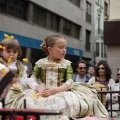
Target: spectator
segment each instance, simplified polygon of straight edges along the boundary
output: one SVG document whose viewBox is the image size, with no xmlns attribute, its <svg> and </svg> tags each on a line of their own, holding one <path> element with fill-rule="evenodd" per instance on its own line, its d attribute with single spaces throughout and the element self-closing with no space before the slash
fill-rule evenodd
<svg viewBox="0 0 120 120">
<path fill-rule="evenodd" d="M 94 76 L 95 74 L 95 66 L 91 65 L 90 65 L 88 69 L 88 74 L 87 74 L 89 77 L 90 78 Z"/>
<path fill-rule="evenodd" d="M 90 78 L 89 77 L 88 75 L 87 77 L 86 70 L 87 65 L 86 67 L 86 61 L 82 60 L 78 61 L 76 70 L 77 72 L 77 74 L 74 74 L 73 80 L 75 81 L 73 82 L 88 82 Z"/>
<path fill-rule="evenodd" d="M 97 66 L 96 70 L 96 74 L 94 78 L 93 76 L 89 81 L 90 84 L 94 84 L 95 82 L 99 82 L 101 84 L 105 85 L 109 91 L 110 87 L 112 87 L 115 83 L 115 81 L 111 78 L 111 74 L 112 74 L 111 70 L 109 66 L 106 62 L 100 61 Z"/>
<path fill-rule="evenodd" d="M 113 90 L 115 83 L 115 81 L 111 78 L 111 74 L 112 74 L 111 70 L 109 66 L 106 62 L 100 61 L 97 65 L 96 69 L 96 73 L 95 77 L 92 77 L 89 81 L 89 83 L 94 85 L 95 86 L 97 90 L 102 90 L 100 89 L 105 90 L 110 90 L 110 86 L 112 90 Z M 108 104 L 106 104 L 106 94 L 103 94 L 102 98 L 104 106 L 106 106 L 107 108 Z"/>
<path fill-rule="evenodd" d="M 117 93 L 113 93 L 112 96 L 112 109 L 115 110 L 119 110 L 120 108 L 120 92 L 119 94 Z M 118 78 L 117 79 L 115 83 L 115 85 L 113 89 L 113 91 L 120 91 L 120 70 L 118 70 L 117 75 Z M 113 111 L 112 113 L 113 117 L 120 118 L 120 112 L 118 111 Z M 107 95 L 107 101 L 110 102 L 110 95 Z M 109 103 L 108 109 L 110 110 L 111 108 Z"/>
</svg>

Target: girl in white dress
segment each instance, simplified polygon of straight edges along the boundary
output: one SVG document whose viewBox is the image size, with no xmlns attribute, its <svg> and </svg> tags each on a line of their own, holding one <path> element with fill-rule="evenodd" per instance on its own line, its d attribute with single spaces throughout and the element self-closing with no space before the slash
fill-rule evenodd
<svg viewBox="0 0 120 120">
<path fill-rule="evenodd" d="M 0 78 L 1 80 L 3 76 L 10 71 L 11 71 L 15 74 L 15 78 L 13 78 L 12 83 L 8 85 L 1 96 L 1 97 L 5 97 L 8 91 L 10 86 L 11 86 L 11 84 L 13 84 L 17 82 L 21 79 L 22 76 L 27 77 L 26 70 L 28 69 L 18 60 L 19 56 L 20 58 L 22 54 L 21 48 L 18 42 L 14 37 L 15 36 L 9 36 L 6 34 L 4 34 L 5 38 L 6 39 L 3 39 L 0 43 Z"/>
</svg>

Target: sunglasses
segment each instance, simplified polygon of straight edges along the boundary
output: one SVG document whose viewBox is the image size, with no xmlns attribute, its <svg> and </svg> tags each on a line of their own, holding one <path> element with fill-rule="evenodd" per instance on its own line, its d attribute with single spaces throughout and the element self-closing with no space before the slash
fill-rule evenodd
<svg viewBox="0 0 120 120">
<path fill-rule="evenodd" d="M 120 73 L 116 75 L 118 75 L 119 77 Z"/>
<path fill-rule="evenodd" d="M 98 70 L 102 69 L 100 70 L 105 70 L 105 68 L 103 66 L 102 68 L 98 68 Z"/>
<path fill-rule="evenodd" d="M 80 70 L 84 69 L 85 71 L 86 67 L 81 67 L 79 68 Z"/>
</svg>

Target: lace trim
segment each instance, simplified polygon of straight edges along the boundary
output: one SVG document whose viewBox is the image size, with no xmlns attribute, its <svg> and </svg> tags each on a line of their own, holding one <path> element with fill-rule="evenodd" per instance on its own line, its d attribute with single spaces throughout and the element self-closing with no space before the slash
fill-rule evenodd
<svg viewBox="0 0 120 120">
<path fill-rule="evenodd" d="M 42 67 L 42 69 L 44 69 L 51 66 L 52 67 L 66 68 L 72 63 L 68 60 L 63 59 L 59 61 L 61 62 L 57 63 L 53 62 L 55 63 L 51 62 L 50 61 L 49 63 L 48 58 L 44 58 L 39 60 L 34 64 L 38 65 L 38 67 Z"/>
</svg>

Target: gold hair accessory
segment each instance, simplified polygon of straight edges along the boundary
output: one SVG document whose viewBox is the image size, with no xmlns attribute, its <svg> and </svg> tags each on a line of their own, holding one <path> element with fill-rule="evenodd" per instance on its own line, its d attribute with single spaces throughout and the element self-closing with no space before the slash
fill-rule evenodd
<svg viewBox="0 0 120 120">
<path fill-rule="evenodd" d="M 28 59 L 26 58 L 21 59 L 24 61 L 22 62 L 28 62 Z"/>
<path fill-rule="evenodd" d="M 46 46 L 46 43 L 47 42 L 43 41 L 41 45 L 39 46 L 43 47 L 41 46 Z M 44 36 L 44 40 L 45 40 L 46 40 L 48 36 Z"/>
<path fill-rule="evenodd" d="M 4 37 L 9 39 L 13 39 L 14 37 L 15 36 L 10 36 L 4 33 Z"/>
<path fill-rule="evenodd" d="M 0 48 L 4 50 L 5 50 L 5 46 L 0 45 Z"/>
<path fill-rule="evenodd" d="M 48 36 L 44 36 L 44 40 L 46 40 Z"/>
<path fill-rule="evenodd" d="M 12 61 L 13 56 L 10 56 L 9 60 L 8 58 L 8 67 Z"/>
</svg>

